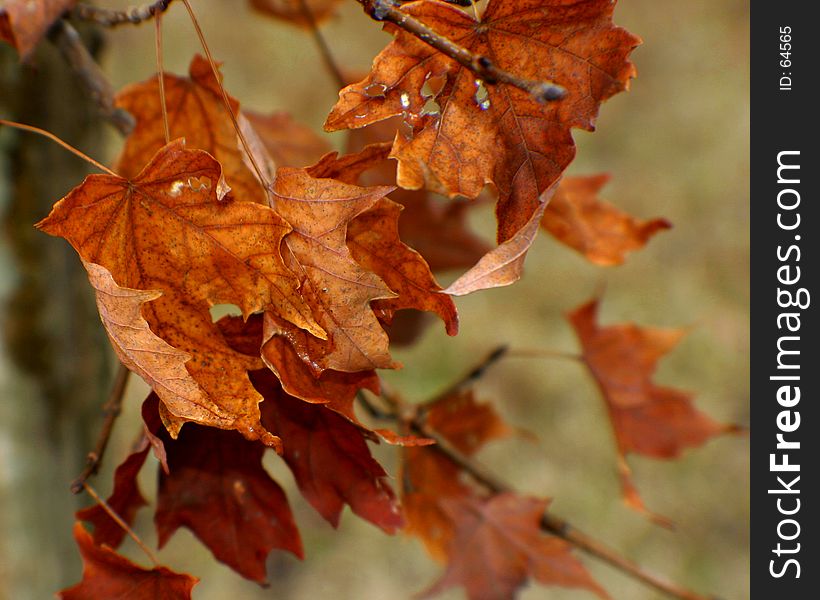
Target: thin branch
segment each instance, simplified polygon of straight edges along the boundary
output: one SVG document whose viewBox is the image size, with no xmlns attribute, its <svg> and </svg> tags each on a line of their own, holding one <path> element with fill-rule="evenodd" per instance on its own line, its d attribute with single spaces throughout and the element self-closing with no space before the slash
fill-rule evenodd
<svg viewBox="0 0 820 600">
<path fill-rule="evenodd" d="M 357 0 L 371 18 L 377 21 L 387 21 L 392 23 L 458 62 L 471 71 L 486 84 L 506 83 L 529 93 L 537 102 L 544 103 L 562 99 L 566 94 L 566 90 L 559 85 L 542 81 L 538 81 L 522 78 L 496 66 L 488 57 L 476 54 L 436 32 L 422 22 L 403 11 L 395 5 L 394 0 Z"/>
<path fill-rule="evenodd" d="M 470 386 L 485 375 L 487 371 L 503 357 L 509 355 L 509 348 L 505 345 L 501 345 L 493 350 L 479 363 L 461 378 L 433 398 L 429 403 L 435 402 L 437 400 L 449 396 L 462 390 Z"/>
<path fill-rule="evenodd" d="M 3 119 L 0 119 L 0 125 L 5 125 L 17 129 L 37 134 L 47 138 L 53 141 L 98 169 L 113 176 L 118 177 L 118 175 L 110 169 L 64 141 L 54 134 L 37 127 L 19 123 Z"/>
<path fill-rule="evenodd" d="M 156 0 L 155 2 L 136 7 L 132 7 L 122 10 L 101 8 L 83 3 L 78 3 L 70 13 L 72 17 L 78 20 L 91 22 L 108 27 L 113 27 L 125 24 L 138 24 L 151 19 L 165 11 L 173 0 Z"/>
<path fill-rule="evenodd" d="M 86 465 L 82 472 L 71 484 L 70 489 L 76 495 L 82 491 L 88 479 L 98 471 L 116 420 L 120 413 L 125 389 L 130 371 L 120 363 L 109 397 L 103 407 L 104 420 L 103 425 L 94 448 L 87 456 Z"/>
<path fill-rule="evenodd" d="M 326 40 L 319 27 L 313 12 L 307 2 L 307 0 L 299 0 L 300 8 L 304 18 L 310 29 L 316 45 L 320 53 L 324 63 L 328 71 L 331 75 L 339 88 L 345 87 L 348 83 L 336 61 L 334 56 Z"/>
<path fill-rule="evenodd" d="M 112 123 L 114 127 L 124 135 L 128 135 L 133 130 L 135 123 L 134 118 L 125 110 L 115 107 L 113 87 L 84 44 L 78 33 L 71 24 L 64 20 L 58 20 L 49 32 L 49 39 L 57 48 L 77 78 L 80 84 L 96 104 L 102 116 Z"/>
<path fill-rule="evenodd" d="M 159 566 L 159 562 L 154 554 L 150 549 L 129 526 L 104 499 L 101 498 L 94 488 L 83 481 L 82 487 L 109 516 L 129 535 L 148 557 L 155 566 Z"/>
<path fill-rule="evenodd" d="M 676 585 L 648 572 L 634 562 L 622 556 L 615 550 L 576 528 L 567 521 L 546 511 L 541 519 L 541 528 L 639 581 L 657 590 L 680 600 L 718 600 L 713 597 L 705 596 Z M 393 410 L 393 416 L 396 420 L 406 423 L 412 431 L 424 437 L 432 439 L 437 443 L 430 447 L 438 451 L 471 476 L 474 480 L 494 493 L 515 492 L 513 487 L 477 461 L 462 452 L 444 436 L 425 422 L 425 411 L 418 410 L 417 406 L 407 404 L 401 397 L 383 386 L 382 397 Z"/>
</svg>

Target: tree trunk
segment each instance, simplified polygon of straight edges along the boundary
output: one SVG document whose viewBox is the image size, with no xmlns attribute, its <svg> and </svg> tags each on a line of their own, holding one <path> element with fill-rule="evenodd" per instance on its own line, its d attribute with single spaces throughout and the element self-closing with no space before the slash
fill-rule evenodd
<svg viewBox="0 0 820 600">
<path fill-rule="evenodd" d="M 47 215 L 52 205 L 82 180 L 88 166 L 52 142 L 38 136 L 0 127 L 0 211 L 3 227 L 0 237 L 0 302 L 3 306 L 0 329 L 0 505 L 0 581 L 8 599 L 51 598 L 56 590 L 80 579 L 80 561 L 71 538 L 72 514 L 79 503 L 67 487 L 81 469 L 100 422 L 100 411 L 114 368 L 82 265 L 68 243 L 36 231 L 32 225 Z M 10 46 L 0 46 L 0 116 L 46 129 L 91 155 L 100 155 L 102 123 L 55 48 L 44 41 L 29 63 L 22 66 Z"/>
</svg>

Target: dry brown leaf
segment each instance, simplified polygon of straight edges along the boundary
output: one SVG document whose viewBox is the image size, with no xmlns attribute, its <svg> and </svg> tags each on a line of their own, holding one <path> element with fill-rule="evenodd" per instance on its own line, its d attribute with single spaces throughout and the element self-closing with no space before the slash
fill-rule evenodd
<svg viewBox="0 0 820 600">
<path fill-rule="evenodd" d="M 630 506 L 648 514 L 663 524 L 668 524 L 668 520 L 647 511 L 632 482 L 629 468 L 624 457 L 631 452 L 655 458 L 671 459 L 677 457 L 685 448 L 699 446 L 713 436 L 739 430 L 736 426 L 717 423 L 694 407 L 691 394 L 676 389 L 657 386 L 652 380 L 658 360 L 672 349 L 684 335 L 684 330 L 643 327 L 632 324 L 614 325 L 602 327 L 597 324 L 598 299 L 594 299 L 569 313 L 568 318 L 581 342 L 583 359 L 598 384 L 607 407 L 617 443 L 619 468 L 625 499 Z"/>
<path fill-rule="evenodd" d="M 389 354 L 387 336 L 370 307 L 370 301 L 396 296 L 377 275 L 362 268 L 353 258 L 345 242 L 348 223 L 393 189 L 387 186 L 361 187 L 342 183 L 338 181 L 311 177 L 305 170 L 283 168 L 278 171 L 272 197 L 276 210 L 294 229 L 285 239 L 285 258 L 289 267 L 299 278 L 301 295 L 310 306 L 314 317 L 327 334 L 327 340 L 320 339 L 275 316 L 266 325 L 265 342 L 273 335 L 285 335 L 316 376 L 326 369 L 349 372 L 396 367 Z"/>
<path fill-rule="evenodd" d="M 638 220 L 598 198 L 598 192 L 609 180 L 608 174 L 564 178 L 544 214 L 540 225 L 560 241 L 584 255 L 589 261 L 602 266 L 618 265 L 624 263 L 627 253 L 642 248 L 657 232 L 671 228 L 671 223 L 664 219 Z"/>
<path fill-rule="evenodd" d="M 475 74 L 414 36 L 390 24 L 385 27 L 397 38 L 374 60 L 370 75 L 360 82 L 344 88 L 325 125 L 328 130 L 358 128 L 402 114 L 413 134 L 397 133 L 391 155 L 399 160 L 397 183 L 402 187 L 413 189 L 424 187 L 452 196 L 459 195 L 475 198 L 490 181 L 500 193 L 497 209 L 499 242 L 509 239 L 527 223 L 538 208 L 540 195 L 555 182 L 576 154 L 570 131 L 572 127 L 592 130 L 600 103 L 626 88 L 635 71 L 627 56 L 641 40 L 612 24 L 613 0 L 491 0 L 478 22 L 471 13 L 435 0 L 421 0 L 402 5 L 401 9 L 477 55 L 488 57 L 496 66 L 531 80 L 551 80 L 565 87 L 568 95 L 561 101 L 541 105 L 524 91 L 506 84 L 477 86 Z M 444 79 L 440 92 L 423 90 L 428 81 Z M 439 109 L 432 112 L 427 108 L 431 100 Z"/>
<path fill-rule="evenodd" d="M 277 440 L 261 428 L 257 403 L 262 399 L 249 382 L 246 371 L 260 367 L 261 360 L 232 351 L 212 321 L 209 310 L 213 304 L 236 304 L 245 316 L 268 309 L 319 335 L 325 335 L 298 293 L 298 281 L 283 263 L 278 248 L 291 227 L 272 210 L 260 204 L 227 199 L 220 165 L 203 150 L 186 150 L 181 140 L 163 147 L 139 175 L 131 180 L 109 175 L 92 175 L 54 206 L 52 213 L 37 226 L 50 234 L 63 236 L 73 245 L 84 261 L 103 265 L 121 287 L 161 291 L 163 295 L 143 306 L 143 315 L 154 333 L 173 347 L 192 356 L 184 366 L 218 410 L 205 414 L 196 397 L 172 406 L 162 403 L 166 423 L 178 430 L 179 424 L 172 417 L 228 429 L 237 429 L 251 439 L 261 438 L 274 445 Z"/>
<path fill-rule="evenodd" d="M 320 137 L 310 128 L 297 122 L 288 114 L 284 112 L 276 112 L 266 115 L 250 111 L 244 111 L 244 115 L 250 123 L 276 165 L 280 167 L 305 167 L 314 163 L 331 150 L 330 145 L 326 140 Z"/>
<path fill-rule="evenodd" d="M 188 78 L 165 74 L 163 79 L 164 83 L 169 127 L 171 139 L 185 138 L 187 148 L 206 150 L 222 165 L 224 175 L 233 195 L 239 200 L 266 203 L 265 191 L 256 176 L 246 163 L 241 145 L 210 64 L 203 56 L 196 55 L 190 65 Z M 129 136 L 115 166 L 115 171 L 127 178 L 134 177 L 161 147 L 165 145 L 165 137 L 158 79 L 154 77 L 144 82 L 130 85 L 119 92 L 116 98 L 116 106 L 126 110 L 136 118 L 136 126 Z M 228 97 L 233 111 L 242 121 L 238 100 Z M 258 161 L 261 167 L 266 166 L 267 160 L 263 155 Z M 246 139 L 254 139 L 246 129 Z M 265 177 L 273 178 L 266 172 Z"/>
<path fill-rule="evenodd" d="M 25 60 L 31 53 L 55 21 L 75 4 L 77 0 L 4 0 L 4 4 L 0 9 L 0 40 L 7 42 L 17 49 L 21 59 Z"/>
</svg>

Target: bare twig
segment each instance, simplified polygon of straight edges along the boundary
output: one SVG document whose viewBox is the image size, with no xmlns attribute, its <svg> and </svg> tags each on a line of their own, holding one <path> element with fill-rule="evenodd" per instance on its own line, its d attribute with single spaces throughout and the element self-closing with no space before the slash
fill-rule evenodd
<svg viewBox="0 0 820 600">
<path fill-rule="evenodd" d="M 126 111 L 114 106 L 114 90 L 111 84 L 84 44 L 78 33 L 71 24 L 64 20 L 58 20 L 49 31 L 49 39 L 56 46 L 84 89 L 97 105 L 101 114 L 109 121 L 124 135 L 128 135 L 134 127 L 134 118 Z"/>
<path fill-rule="evenodd" d="M 430 403 L 434 402 L 439 399 L 449 396 L 470 386 L 486 374 L 487 370 L 491 367 L 508 353 L 508 346 L 502 345 L 493 350 L 479 363 L 460 379 L 451 385 L 442 392 L 436 395 Z"/>
<path fill-rule="evenodd" d="M 158 86 L 164 131 L 164 138 L 167 145 L 170 141 L 170 133 L 165 91 L 163 60 L 162 27 L 162 15 L 158 14 L 155 19 L 155 42 Z"/>
<path fill-rule="evenodd" d="M 312 10 L 306 0 L 299 0 L 300 8 L 304 18 L 311 30 L 312 35 L 328 71 L 340 89 L 348 84 L 330 49 L 324 36 L 319 28 Z"/>
<path fill-rule="evenodd" d="M 104 420 L 103 425 L 94 448 L 87 456 L 86 465 L 82 472 L 71 484 L 70 488 L 73 494 L 78 494 L 83 490 L 89 477 L 95 474 L 98 470 L 113 429 L 113 425 L 120 413 L 125 389 L 130 371 L 124 366 L 120 364 L 108 399 L 103 407 Z"/>
<path fill-rule="evenodd" d="M 496 66 L 488 57 L 476 54 L 434 31 L 422 22 L 398 8 L 393 0 L 357 0 L 372 19 L 379 21 L 387 21 L 392 23 L 458 62 L 471 71 L 486 84 L 507 83 L 528 93 L 537 101 L 543 103 L 562 99 L 566 94 L 566 90 L 559 85 L 542 81 L 536 81 L 522 78 Z"/>
<path fill-rule="evenodd" d="M 148 557 L 155 566 L 159 566 L 159 562 L 154 554 L 150 549 L 139 537 L 105 500 L 101 498 L 94 488 L 85 482 L 81 486 L 109 516 L 129 535 Z"/>
<path fill-rule="evenodd" d="M 70 13 L 75 19 L 92 22 L 107 27 L 113 27 L 125 24 L 139 24 L 156 16 L 167 10 L 173 0 L 158 0 L 154 2 L 136 7 L 132 7 L 122 10 L 101 8 L 83 3 L 78 3 Z"/>
<path fill-rule="evenodd" d="M 634 562 L 622 556 L 615 550 L 576 528 L 567 521 L 546 511 L 541 519 L 541 528 L 639 581 L 674 598 L 681 600 L 717 600 L 716 598 L 702 595 L 669 582 L 647 571 Z M 444 436 L 425 422 L 425 412 L 417 410 L 415 406 L 407 404 L 401 397 L 383 386 L 382 397 L 387 405 L 393 410 L 393 418 L 405 424 L 414 432 L 424 437 L 432 439 L 437 443 L 430 447 L 438 451 L 471 476 L 474 480 L 494 493 L 514 492 L 514 488 L 476 460 L 462 452 Z M 480 371 L 476 368 L 472 372 Z"/>
</svg>

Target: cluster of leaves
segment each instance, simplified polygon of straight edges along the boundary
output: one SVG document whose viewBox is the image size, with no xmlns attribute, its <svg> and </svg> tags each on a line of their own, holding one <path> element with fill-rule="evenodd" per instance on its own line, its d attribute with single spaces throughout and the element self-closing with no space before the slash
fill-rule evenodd
<svg viewBox="0 0 820 600">
<path fill-rule="evenodd" d="M 86 267 L 104 327 L 121 362 L 154 389 L 143 405 L 144 431 L 139 446 L 116 470 L 114 490 L 106 505 L 82 510 L 75 535 L 86 565 L 82 583 L 62 592 L 63 599 L 117 597 L 139 587 L 137 598 L 188 598 L 196 579 L 161 568 L 143 569 L 115 553 L 126 532 L 110 513 L 128 525 L 145 502 L 135 480 L 152 447 L 159 463 L 159 487 L 154 516 L 161 546 L 184 525 L 221 561 L 252 581 L 266 582 L 265 559 L 273 548 L 303 556 L 302 543 L 283 490 L 261 466 L 266 448 L 274 449 L 289 466 L 304 498 L 330 523 L 337 526 L 344 505 L 389 534 L 405 528 L 448 566 L 430 592 L 462 584 L 471 599 L 508 599 L 529 577 L 542 583 L 582 587 L 606 597 L 562 539 L 545 533 L 540 523 L 549 500 L 488 490 L 459 476 L 462 468 L 395 414 L 401 430 L 370 429 L 354 414 L 354 400 L 364 391 L 380 394 L 379 369 L 396 369 L 389 346 L 417 336 L 420 321 L 395 319 L 398 310 L 438 314 L 450 336 L 459 330 L 453 297 L 511 283 L 520 277 L 524 256 L 541 229 L 600 265 L 618 264 L 669 224 L 661 219 L 640 222 L 597 197 L 606 175 L 560 178 L 575 155 L 572 128 L 592 130 L 601 102 L 627 88 L 635 70 L 627 57 L 640 40 L 612 23 L 612 0 L 489 0 L 481 15 L 438 0 L 420 0 L 402 5 L 401 10 L 467 50 L 523 78 L 556 81 L 566 89 L 566 98 L 546 104 L 508 83 L 483 83 L 470 69 L 392 23 L 385 26 L 395 39 L 377 56 L 367 77 L 342 89 L 325 125 L 327 131 L 350 129 L 346 154 L 331 153 L 323 140 L 282 113 L 263 115 L 243 110 L 237 100 L 225 95 L 215 64 L 195 56 L 187 77 L 167 74 L 125 88 L 115 102 L 137 119 L 111 174 L 92 175 L 62 199 L 37 227 L 71 242 Z M 582 358 L 602 391 L 615 431 L 625 496 L 630 505 L 643 509 L 624 458 L 630 452 L 667 459 L 728 429 L 693 409 L 689 394 L 652 383 L 655 362 L 677 342 L 682 332 L 625 325 L 599 327 L 594 300 L 568 315 L 583 348 Z M 477 403 L 471 392 L 457 391 L 417 407 L 414 412 L 466 457 L 510 430 L 489 405 Z M 71 1 L 13 1 L 0 11 L 0 36 L 25 55 Z M 252 1 L 258 10 L 308 26 L 332 13 L 335 2 Z M 499 245 L 493 247 L 470 230 L 465 217 L 479 199 L 495 196 Z M 367 445 L 380 440 L 401 446 L 401 504 Z M 433 273 L 467 269 L 444 290 Z M 212 320 L 214 305 L 235 305 L 241 314 Z"/>
</svg>

